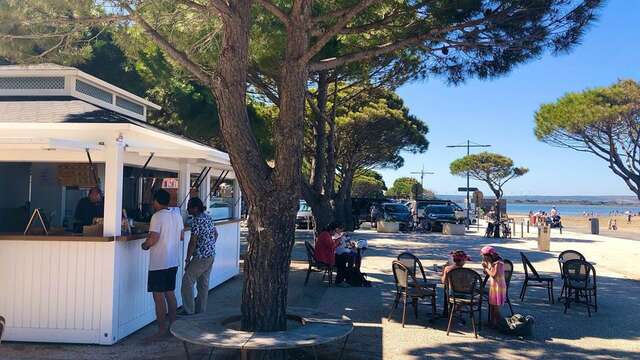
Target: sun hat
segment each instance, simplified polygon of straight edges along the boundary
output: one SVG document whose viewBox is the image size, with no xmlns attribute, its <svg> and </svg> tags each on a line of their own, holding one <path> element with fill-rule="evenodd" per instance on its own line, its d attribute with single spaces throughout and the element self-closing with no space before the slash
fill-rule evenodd
<svg viewBox="0 0 640 360">
<path fill-rule="evenodd" d="M 471 259 L 464 251 L 460 250 L 455 250 L 457 251 L 453 251 L 450 253 L 454 262 L 467 261 L 471 261 Z"/>
<path fill-rule="evenodd" d="M 497 252 L 494 247 L 490 246 L 484 246 L 480 251 L 481 255 L 488 255 L 497 254 Z"/>
</svg>

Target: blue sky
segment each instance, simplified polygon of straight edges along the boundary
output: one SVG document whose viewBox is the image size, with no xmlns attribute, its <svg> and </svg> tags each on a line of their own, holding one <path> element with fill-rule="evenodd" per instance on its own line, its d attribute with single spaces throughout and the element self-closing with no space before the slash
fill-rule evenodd
<svg viewBox="0 0 640 360">
<path fill-rule="evenodd" d="M 522 178 L 514 180 L 505 187 L 506 195 L 632 195 L 622 180 L 611 173 L 604 162 L 594 156 L 556 147 L 537 141 L 533 133 L 535 112 L 542 103 L 552 102 L 567 92 L 611 84 L 622 78 L 630 78 L 640 81 L 640 0 L 609 0 L 602 9 L 599 21 L 590 27 L 582 41 L 571 53 L 558 56 L 547 54 L 541 58 L 522 65 L 503 77 L 486 81 L 472 80 L 456 87 L 448 85 L 441 79 L 435 78 L 402 86 L 398 91 L 410 111 L 430 126 L 430 149 L 424 154 L 405 154 L 405 166 L 397 170 L 380 170 L 388 187 L 397 177 L 412 176 L 410 172 L 419 171 L 422 166 L 437 174 L 425 176 L 425 186 L 439 194 L 457 194 L 457 186 L 464 186 L 465 179 L 450 175 L 448 168 L 451 161 L 464 154 L 467 149 L 449 149 L 445 145 L 465 143 L 467 138 L 478 143 L 493 144 L 488 150 L 510 156 L 516 165 L 529 167 L 530 172 Z M 488 188 L 477 182 L 471 183 L 487 193 Z"/>
</svg>

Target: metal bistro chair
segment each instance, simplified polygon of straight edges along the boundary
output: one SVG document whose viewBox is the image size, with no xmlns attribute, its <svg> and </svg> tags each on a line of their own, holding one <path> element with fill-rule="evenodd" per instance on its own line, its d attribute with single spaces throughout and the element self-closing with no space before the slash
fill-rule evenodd
<svg viewBox="0 0 640 360">
<path fill-rule="evenodd" d="M 5 318 L 1 316 L 0 317 L 0 341 L 1 343 L 3 332 L 4 332 L 5 322 Z"/>
<path fill-rule="evenodd" d="M 464 268 L 456 268 L 447 273 L 448 291 L 448 303 L 452 306 L 449 315 L 449 319 L 447 329 L 447 337 L 449 334 L 455 310 L 462 311 L 466 308 L 471 318 L 474 334 L 477 339 L 481 325 L 482 293 L 482 279 L 480 275 L 472 269 Z M 476 328 L 475 312 L 478 312 L 478 327 Z"/>
<path fill-rule="evenodd" d="M 418 274 L 417 271 L 419 270 L 422 277 L 423 283 L 422 285 L 428 287 L 435 289 L 436 285 L 434 284 L 429 284 L 427 280 L 423 265 L 422 264 L 418 257 L 409 252 L 403 252 L 397 256 L 397 261 L 401 262 L 410 272 L 414 277 L 418 278 Z"/>
<path fill-rule="evenodd" d="M 560 302 L 564 297 L 566 290 L 564 284 L 564 280 L 563 265 L 566 261 L 576 259 L 586 261 L 586 258 L 582 254 L 577 251 L 573 250 L 567 250 L 560 253 L 558 257 L 558 261 L 560 270 L 561 277 L 563 284 L 560 295 L 559 300 Z"/>
<path fill-rule="evenodd" d="M 563 271 L 564 287 L 566 292 L 564 313 L 566 314 L 567 310 L 570 306 L 571 302 L 586 304 L 589 317 L 591 317 L 591 306 L 597 313 L 597 295 L 596 272 L 592 264 L 586 261 L 578 259 L 573 259 L 565 262 L 563 266 Z M 579 300 L 582 297 L 584 301 Z"/>
<path fill-rule="evenodd" d="M 514 265 L 510 260 L 504 259 L 504 272 L 506 287 L 506 301 L 509 307 L 512 317 L 514 313 L 510 300 L 509 295 L 509 289 L 510 283 L 513 273 Z M 489 297 L 489 290 L 486 286 L 489 279 L 489 275 L 486 275 L 483 281 L 483 292 L 484 300 L 486 300 L 488 305 Z M 491 314 L 489 311 L 489 320 Z"/>
<path fill-rule="evenodd" d="M 315 250 L 312 244 L 305 240 L 305 245 L 307 256 L 308 264 L 308 268 L 304 285 L 306 286 L 308 282 L 310 274 L 314 271 L 318 271 L 323 273 L 322 282 L 325 278 L 328 274 L 329 280 L 329 288 L 332 284 L 332 278 L 333 268 L 331 265 L 315 260 Z"/>
<path fill-rule="evenodd" d="M 554 305 L 553 288 L 553 277 L 541 277 L 528 259 L 525 254 L 521 252 L 521 257 L 524 269 L 525 275 L 525 279 L 523 283 L 520 295 L 521 302 L 525 299 L 526 291 L 528 287 L 539 287 L 546 288 L 548 293 L 549 302 Z"/>
<path fill-rule="evenodd" d="M 408 268 L 401 261 L 393 261 L 392 266 L 396 288 L 396 295 L 387 319 L 390 320 L 394 310 L 397 308 L 402 297 L 403 304 L 402 327 L 404 327 L 406 315 L 406 307 L 408 298 L 411 298 L 414 309 L 415 317 L 418 318 L 418 300 L 424 298 L 430 298 L 430 301 L 432 309 L 432 316 L 435 316 L 436 312 L 436 293 L 434 289 L 422 286 Z"/>
</svg>

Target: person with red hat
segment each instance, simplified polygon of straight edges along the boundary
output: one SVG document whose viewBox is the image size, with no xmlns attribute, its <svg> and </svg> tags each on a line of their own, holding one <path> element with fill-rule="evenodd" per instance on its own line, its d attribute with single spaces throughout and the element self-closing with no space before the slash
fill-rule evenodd
<svg viewBox="0 0 640 360">
<path fill-rule="evenodd" d="M 446 279 L 448 272 L 454 269 L 463 267 L 467 261 L 471 261 L 471 258 L 463 251 L 461 250 L 451 251 L 450 255 L 454 263 L 449 265 L 443 269 L 443 273 L 441 279 L 442 283 L 446 285 Z"/>
<path fill-rule="evenodd" d="M 492 326 L 497 327 L 501 318 L 500 308 L 506 302 L 507 296 L 507 290 L 504 271 L 504 262 L 493 246 L 484 246 L 480 252 L 483 259 L 482 264 L 485 272 L 489 277 L 488 285 L 489 291 L 489 295 L 488 300 L 490 309 L 491 321 Z"/>
</svg>

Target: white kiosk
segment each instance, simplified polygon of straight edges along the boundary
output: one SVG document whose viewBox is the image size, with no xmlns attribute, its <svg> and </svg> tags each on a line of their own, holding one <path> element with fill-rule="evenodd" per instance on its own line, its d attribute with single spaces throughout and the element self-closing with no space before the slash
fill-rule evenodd
<svg viewBox="0 0 640 360">
<path fill-rule="evenodd" d="M 46 64 L 33 66 L 0 66 L 0 218 L 0 314 L 6 318 L 4 340 L 71 343 L 112 344 L 153 321 L 155 317 L 152 297 L 146 290 L 148 262 L 148 252 L 142 251 L 140 247 L 146 233 L 122 234 L 122 209 L 131 208 L 142 216 L 146 193 L 155 186 L 174 184 L 177 189 L 173 189 L 178 205 L 188 195 L 196 177 L 205 178 L 197 191 L 214 214 L 227 214 L 216 221 L 219 233 L 216 250 L 217 254 L 210 282 L 212 288 L 239 274 L 240 227 L 239 222 L 241 195 L 227 153 L 161 130 L 146 123 L 147 109 L 160 109 L 157 105 L 73 68 Z M 73 217 L 73 201 L 86 192 L 89 183 L 97 180 L 104 193 L 104 214 L 101 234 L 71 234 L 70 221 Z M 23 227 L 36 208 L 47 218 L 48 234 L 23 234 Z M 210 198 L 213 183 L 222 183 L 221 175 L 225 175 L 224 184 L 227 198 Z M 183 270 L 181 262 L 177 277 L 179 290 Z M 186 252 L 189 236 L 187 231 L 182 251 Z M 87 169 L 93 169 L 93 176 L 87 176 Z"/>
</svg>

